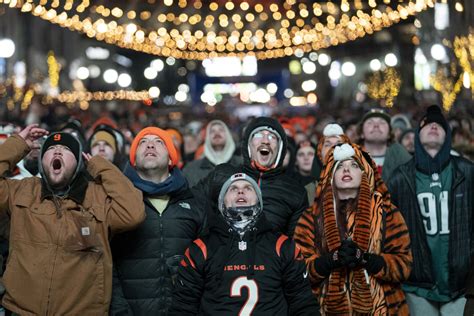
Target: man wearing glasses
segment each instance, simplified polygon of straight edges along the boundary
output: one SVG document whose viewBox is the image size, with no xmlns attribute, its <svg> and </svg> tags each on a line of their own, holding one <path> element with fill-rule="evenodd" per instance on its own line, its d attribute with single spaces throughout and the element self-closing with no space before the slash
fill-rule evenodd
<svg viewBox="0 0 474 316">
<path fill-rule="evenodd" d="M 241 144 L 243 164 L 239 166 L 234 166 L 228 163 L 216 166 L 214 170 L 194 187 L 202 201 L 217 212 L 217 202 L 219 191 L 223 183 L 234 173 L 245 173 L 253 178 L 260 188 L 262 192 L 265 216 L 272 226 L 284 234 L 292 236 L 296 223 L 303 211 L 308 205 L 307 198 L 304 187 L 295 180 L 284 173 L 282 167 L 284 158 L 286 153 L 287 141 L 286 135 L 280 123 L 274 119 L 266 117 L 260 117 L 251 121 L 246 128 Z"/>
</svg>

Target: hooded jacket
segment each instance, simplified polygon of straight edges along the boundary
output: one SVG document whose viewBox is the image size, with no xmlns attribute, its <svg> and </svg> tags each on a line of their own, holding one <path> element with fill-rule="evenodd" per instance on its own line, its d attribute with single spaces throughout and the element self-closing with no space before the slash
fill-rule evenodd
<svg viewBox="0 0 474 316">
<path fill-rule="evenodd" d="M 197 238 L 204 226 L 205 216 L 203 211 L 198 205 L 193 195 L 189 189 L 185 179 L 178 167 L 173 168 L 167 180 L 158 184 L 141 179 L 134 168 L 128 164 L 124 172 L 134 185 L 143 192 L 143 202 L 147 218 L 142 224 L 132 231 L 114 236 L 112 243 L 112 250 L 114 258 L 114 280 L 113 293 L 110 312 L 111 315 L 166 315 L 168 307 L 171 303 L 171 294 L 178 264 L 185 250 L 193 240 Z M 160 214 L 149 200 L 150 196 L 162 196 L 169 195 L 169 201 L 164 211 Z"/>
<path fill-rule="evenodd" d="M 207 205 L 207 207 L 216 211 L 217 207 L 216 203 L 222 185 L 231 175 L 241 172 L 251 176 L 258 184 L 262 192 L 265 216 L 271 225 L 279 231 L 292 237 L 298 219 L 302 213 L 308 206 L 308 202 L 306 192 L 303 186 L 290 176 L 284 173 L 282 166 L 287 146 L 287 137 L 281 125 L 275 119 L 264 117 L 260 117 L 250 122 L 245 131 L 241 144 L 241 150 L 243 158 L 243 164 L 238 166 L 234 166 L 228 163 L 219 165 L 205 178 L 198 183 L 193 189 L 197 191 L 197 196 L 203 197 L 201 201 Z M 279 134 L 281 141 L 281 155 L 275 168 L 265 171 L 259 171 L 252 166 L 251 160 L 249 154 L 249 140 L 252 132 L 257 128 L 266 126 L 270 127 Z"/>
<path fill-rule="evenodd" d="M 188 181 L 188 182 L 191 187 L 197 184 L 200 180 L 204 178 L 213 170 L 215 166 L 224 163 L 229 163 L 235 165 L 241 164 L 238 157 L 234 156 L 235 148 L 235 143 L 229 130 L 225 123 L 219 120 L 210 121 L 207 126 L 204 148 L 204 157 L 200 159 L 189 162 L 183 170 L 183 173 Z M 211 127 L 215 124 L 218 124 L 223 126 L 225 130 L 226 143 L 222 151 L 218 153 L 212 148 L 211 141 L 209 136 Z"/>
<path fill-rule="evenodd" d="M 424 149 L 420 141 L 418 128 L 415 134 L 415 155 L 411 160 L 397 168 L 393 173 L 388 185 L 393 201 L 401 210 L 409 229 L 412 246 L 413 258 L 413 269 L 406 283 L 418 287 L 433 288 L 434 282 L 431 254 L 426 237 L 426 233 L 416 193 L 416 172 L 418 171 L 426 174 L 439 173 L 451 162 L 453 169 L 453 176 L 451 189 L 448 195 L 449 219 L 449 286 L 453 297 L 462 294 L 466 286 L 466 281 L 471 263 L 471 257 L 474 253 L 474 231 L 472 224 L 474 219 L 472 212 L 474 205 L 473 195 L 474 189 L 474 170 L 472 162 L 461 157 L 450 155 L 450 129 L 446 130 L 446 140 L 437 154 L 433 159 Z"/>
<path fill-rule="evenodd" d="M 213 214 L 210 218 L 209 232 L 200 239 L 195 240 L 187 250 L 178 270 L 178 282 L 173 297 L 173 303 L 169 312 L 169 316 L 202 315 L 236 315 L 240 312 L 255 315 L 319 315 L 317 301 L 312 297 L 308 280 L 304 278 L 304 265 L 297 246 L 287 236 L 274 232 L 264 216 L 260 216 L 255 227 L 245 233 L 242 239 L 224 220 L 222 216 Z M 244 286 L 248 291 L 241 291 Z"/>
<path fill-rule="evenodd" d="M 120 131 L 111 127 L 103 124 L 96 127 L 92 134 L 89 138 L 88 143 L 88 147 L 92 149 L 92 142 L 94 137 L 97 133 L 102 131 L 108 133 L 112 138 L 115 143 L 115 149 L 113 162 L 119 169 L 123 170 L 125 166 L 126 162 L 123 151 L 123 136 Z M 118 138 L 121 137 L 122 139 Z"/>
<path fill-rule="evenodd" d="M 10 217 L 10 255 L 3 279 L 6 290 L 2 305 L 9 310 L 20 315 L 104 315 L 108 314 L 112 284 L 112 257 L 109 245 L 110 234 L 134 228 L 145 218 L 141 195 L 115 166 L 100 157 L 93 157 L 87 164 L 87 174 L 93 177 L 93 182 L 81 175 L 77 176 L 65 195 L 58 197 L 44 185 L 44 180 L 36 177 L 27 178 L 19 181 L 0 178 L 0 211 Z M 9 138 L 0 148 L 0 175 L 13 166 L 29 151 L 28 144 L 19 136 L 15 135 Z"/>
<path fill-rule="evenodd" d="M 355 151 L 353 158 L 359 165 L 362 170 L 362 177 L 355 206 L 341 215 L 340 208 L 336 203 L 333 181 L 336 164 L 332 148 L 328 153 L 328 158 L 320 180 L 314 205 L 304 212 L 298 223 L 294 239 L 301 248 L 307 264 L 314 295 L 320 300 L 321 308 L 328 314 L 346 315 L 355 312 L 367 314 L 407 315 L 409 310 L 400 284 L 409 276 L 412 258 L 408 231 L 400 211 L 390 201 L 390 196 L 384 183 L 376 170 L 376 166 L 368 154 L 360 150 L 357 145 L 352 145 Z M 333 252 L 339 248 L 344 237 L 340 235 L 345 235 L 353 240 L 363 252 L 377 255 L 383 258 L 385 265 L 378 273 L 369 276 L 365 269 L 359 266 L 352 269 L 344 267 L 332 270 L 329 276 L 321 276 L 315 268 L 315 261 L 323 255 Z M 345 221 L 340 219 L 344 214 L 348 217 Z"/>
</svg>

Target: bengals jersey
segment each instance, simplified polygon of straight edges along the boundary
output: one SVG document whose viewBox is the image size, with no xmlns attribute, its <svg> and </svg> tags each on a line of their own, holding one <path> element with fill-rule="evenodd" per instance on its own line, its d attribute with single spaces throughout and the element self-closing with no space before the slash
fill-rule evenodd
<svg viewBox="0 0 474 316">
<path fill-rule="evenodd" d="M 186 251 L 178 272 L 178 278 L 169 315 L 277 315 L 320 315 L 317 302 L 311 292 L 309 281 L 302 256 L 295 243 L 286 236 L 272 231 L 262 216 L 259 220 L 256 227 L 244 235 L 242 239 L 227 224 L 222 218 L 216 217 L 218 224 L 210 228 L 210 233 L 202 238 L 195 240 Z"/>
</svg>

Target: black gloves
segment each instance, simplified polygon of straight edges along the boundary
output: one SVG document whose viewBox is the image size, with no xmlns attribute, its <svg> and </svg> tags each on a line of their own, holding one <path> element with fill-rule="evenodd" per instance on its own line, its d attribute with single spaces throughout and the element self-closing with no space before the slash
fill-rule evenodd
<svg viewBox="0 0 474 316">
<path fill-rule="evenodd" d="M 314 261 L 314 266 L 317 273 L 323 276 L 328 276 L 331 272 L 334 269 L 339 268 L 343 266 L 340 260 L 339 259 L 338 250 L 334 251 L 335 252 L 325 254 L 321 256 Z"/>
<path fill-rule="evenodd" d="M 345 266 L 352 269 L 358 266 L 362 262 L 363 256 L 363 252 L 351 239 L 347 239 L 342 241 L 341 247 L 339 249 L 339 258 L 343 266 Z"/>
<path fill-rule="evenodd" d="M 381 269 L 385 267 L 385 261 L 383 257 L 382 256 L 370 253 L 365 253 L 363 257 L 364 257 L 364 267 L 369 274 L 377 274 Z"/>
<path fill-rule="evenodd" d="M 377 274 L 381 269 L 385 267 L 385 262 L 382 256 L 370 253 L 365 253 L 359 248 L 355 242 L 350 239 L 342 240 L 341 246 L 335 251 L 331 253 L 325 254 L 318 258 L 314 262 L 314 266 L 317 273 L 323 276 L 328 276 L 332 270 L 342 267 L 346 267 L 350 269 L 353 269 L 361 266 L 366 269 L 369 274 Z"/>
<path fill-rule="evenodd" d="M 319 275 L 325 276 L 329 275 L 333 269 L 339 268 L 345 266 L 349 268 L 354 268 L 360 264 L 363 258 L 363 253 L 352 240 L 348 239 L 343 241 L 340 247 L 335 251 L 331 253 L 323 255 L 314 261 L 314 265 L 316 270 Z"/>
</svg>

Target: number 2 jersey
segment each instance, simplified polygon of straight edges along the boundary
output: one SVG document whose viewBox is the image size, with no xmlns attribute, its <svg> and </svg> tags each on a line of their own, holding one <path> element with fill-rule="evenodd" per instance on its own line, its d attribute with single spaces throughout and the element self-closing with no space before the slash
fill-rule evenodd
<svg viewBox="0 0 474 316">
<path fill-rule="evenodd" d="M 209 218 L 210 229 L 208 234 L 194 241 L 186 251 L 178 271 L 178 278 L 169 315 L 255 315 L 319 315 L 318 303 L 312 294 L 303 258 L 294 242 L 286 236 L 273 231 L 262 214 L 256 225 L 242 237 L 232 230 L 220 215 Z"/>
</svg>

